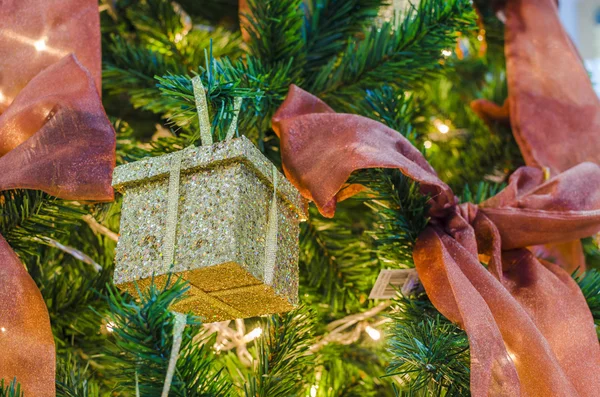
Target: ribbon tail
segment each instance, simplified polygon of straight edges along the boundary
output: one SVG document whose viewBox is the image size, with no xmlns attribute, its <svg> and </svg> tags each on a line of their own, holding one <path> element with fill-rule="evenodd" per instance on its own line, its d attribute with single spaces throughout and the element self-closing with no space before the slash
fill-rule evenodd
<svg viewBox="0 0 600 397">
<path fill-rule="evenodd" d="M 511 124 L 515 138 L 520 147 L 526 164 L 539 167 L 549 167 L 553 175 L 586 161 L 600 162 L 600 100 L 594 91 L 587 72 L 577 51 L 560 21 L 556 0 L 507 0 L 504 10 L 506 15 L 505 34 L 505 48 Z"/>
<path fill-rule="evenodd" d="M 470 390 L 473 397 L 491 396 L 521 396 L 519 378 L 516 369 L 510 358 L 503 341 L 501 332 L 484 299 L 461 269 L 461 265 L 454 258 L 454 247 L 447 247 L 447 242 L 432 228 L 428 228 L 419 236 L 413 255 L 417 271 L 428 296 L 436 308 L 451 321 L 459 324 L 468 334 L 470 348 L 471 368 Z M 481 272 L 488 272 L 476 261 L 475 265 L 481 268 Z M 467 259 L 470 263 L 473 257 Z"/>
<path fill-rule="evenodd" d="M 26 395 L 40 397 L 55 397 L 55 354 L 54 341 L 47 309 L 43 298 L 38 288 L 16 255 L 2 236 L 0 236 L 0 350 L 1 354 L 0 363 L 0 379 L 10 380 L 16 377 Z"/>
<path fill-rule="evenodd" d="M 600 386 L 599 381 L 581 375 L 595 373 L 600 364 L 600 352 L 591 315 L 577 285 L 561 269 L 550 264 L 543 265 L 526 249 L 511 251 L 503 256 L 504 269 L 503 280 L 499 280 L 480 264 L 478 258 L 449 236 L 429 228 L 419 238 L 414 254 L 417 271 L 428 295 L 438 310 L 452 321 L 459 323 L 469 335 L 472 361 L 471 387 L 474 396 L 500 395 L 563 396 L 593 396 Z"/>
</svg>

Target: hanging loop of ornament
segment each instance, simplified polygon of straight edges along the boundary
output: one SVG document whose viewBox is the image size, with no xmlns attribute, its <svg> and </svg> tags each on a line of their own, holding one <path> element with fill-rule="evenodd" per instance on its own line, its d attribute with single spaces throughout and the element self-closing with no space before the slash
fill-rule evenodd
<svg viewBox="0 0 600 397">
<path fill-rule="evenodd" d="M 243 98 L 239 97 L 235 97 L 234 100 L 233 117 L 227 132 L 225 140 L 229 140 L 232 139 L 235 134 L 235 133 L 237 126 L 239 114 L 240 111 Z"/>
<path fill-rule="evenodd" d="M 202 146 L 209 146 L 213 144 L 210 120 L 209 121 L 208 104 L 205 91 L 200 76 L 195 76 L 192 80 L 192 84 L 195 102 L 199 120 L 201 143 Z"/>
</svg>

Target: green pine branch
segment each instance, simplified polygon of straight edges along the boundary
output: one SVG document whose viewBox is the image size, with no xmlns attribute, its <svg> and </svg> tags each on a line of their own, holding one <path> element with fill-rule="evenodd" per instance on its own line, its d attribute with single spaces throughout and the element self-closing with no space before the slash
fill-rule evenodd
<svg viewBox="0 0 600 397">
<path fill-rule="evenodd" d="M 376 17 L 381 6 L 385 4 L 385 0 L 310 0 L 307 7 L 310 15 L 306 18 L 306 64 L 304 70 L 304 74 L 310 83 L 323 66 L 345 49 L 348 38 L 352 37 L 362 31 L 364 27 Z"/>
<path fill-rule="evenodd" d="M 213 134 L 216 141 L 224 138 L 233 116 L 234 100 L 242 97 L 241 114 L 259 103 L 262 97 L 263 93 L 256 89 L 240 87 L 240 80 L 234 80 L 216 59 L 209 55 L 209 62 L 200 76 L 202 80 L 209 107 L 210 118 L 213 126 Z M 161 77 L 157 77 L 158 87 L 163 97 L 169 98 L 172 102 L 171 108 L 164 110 L 173 112 L 166 114 L 174 125 L 192 131 L 190 138 L 190 143 L 199 143 L 200 135 L 198 116 L 191 77 L 179 75 L 168 75 Z"/>
<path fill-rule="evenodd" d="M 318 92 L 331 103 L 349 109 L 353 108 L 354 98 L 360 97 L 363 90 L 372 89 L 385 84 L 406 89 L 414 88 L 418 83 L 436 74 L 442 66 L 442 50 L 454 47 L 457 33 L 474 30 L 476 16 L 469 0 L 425 0 L 409 10 L 399 23 L 387 22 L 380 27 L 373 27 L 366 32 L 363 41 L 351 40 L 342 54 L 321 70 L 311 87 L 311 92 Z"/>
<path fill-rule="evenodd" d="M 395 301 L 396 307 L 391 315 L 392 323 L 388 331 L 388 346 L 392 358 L 386 372 L 387 376 L 395 376 L 397 396 L 469 396 L 470 366 L 469 346 L 466 333 L 439 314 L 425 296 L 409 298 L 399 296 Z"/>
<path fill-rule="evenodd" d="M 379 88 L 366 91 L 363 103 L 358 107 L 357 111 L 362 115 L 371 118 L 384 124 L 400 133 L 406 138 L 416 147 L 420 139 L 413 125 L 419 114 L 417 110 L 416 103 L 413 96 L 392 86 L 384 85 Z"/>
<path fill-rule="evenodd" d="M 103 68 L 103 88 L 111 95 L 127 94 L 133 106 L 139 108 L 151 107 L 152 101 L 157 99 L 154 76 L 170 73 L 178 73 L 183 74 L 189 71 L 186 67 L 165 55 L 154 51 L 141 45 L 129 42 L 119 36 L 113 36 L 108 48 L 110 56 L 105 58 Z"/>
<path fill-rule="evenodd" d="M 250 13 L 245 15 L 248 21 L 248 32 L 250 36 L 249 46 L 251 54 L 260 59 L 262 63 L 272 69 L 284 69 L 288 71 L 288 82 L 286 86 L 292 83 L 301 85 L 302 77 L 302 71 L 306 61 L 306 52 L 304 36 L 304 16 L 302 0 L 249 0 Z"/>
<path fill-rule="evenodd" d="M 8 383 L 3 379 L 0 382 L 0 397 L 24 397 L 24 393 L 21 389 L 20 384 L 17 383 L 16 379 L 14 379 Z"/>
<path fill-rule="evenodd" d="M 66 358 L 68 359 L 58 361 L 56 381 L 56 393 L 57 397 L 101 397 L 100 386 L 92 379 L 90 379 L 89 367 L 80 367 L 77 360 Z"/>
<path fill-rule="evenodd" d="M 316 390 L 316 397 L 335 397 L 339 396 L 358 397 L 393 397 L 389 379 L 380 376 L 384 373 L 388 357 L 384 349 L 385 343 L 362 339 L 350 345 L 334 344 L 325 345 L 319 352 L 319 362 L 315 371 L 318 375 L 315 383 L 311 388 Z M 369 338 L 366 334 L 364 338 Z"/>
<path fill-rule="evenodd" d="M 373 214 L 359 203 L 343 202 L 338 205 L 335 220 L 328 220 L 319 215 L 315 208 L 311 208 L 311 221 L 302 225 L 300 244 L 301 296 L 308 294 L 307 301 L 316 295 L 318 302 L 327 304 L 327 310 L 330 314 L 352 312 L 364 307 L 381 265 L 372 249 L 372 240 L 365 232 L 372 228 Z"/>
<path fill-rule="evenodd" d="M 189 288 L 184 281 L 168 281 L 162 289 L 154 284 L 139 295 L 139 301 L 128 295 L 122 295 L 112 287 L 108 291 L 108 303 L 110 307 L 110 321 L 114 324 L 113 331 L 116 347 L 122 353 L 112 356 L 116 373 L 112 374 L 114 380 L 119 380 L 122 388 L 132 394 L 138 387 L 141 395 L 150 397 L 161 395 L 171 351 L 174 315 L 170 310 L 171 305 L 184 297 Z M 205 347 L 194 340 L 201 332 L 199 319 L 188 314 L 186 327 L 183 334 L 180 354 L 172 384 L 170 395 L 192 397 L 227 396 L 231 385 L 218 369 L 213 367 L 214 357 Z"/>
<path fill-rule="evenodd" d="M 63 236 L 69 233 L 73 225 L 77 223 L 86 212 L 81 207 L 56 198 L 40 191 L 28 190 L 10 190 L 0 192 L 0 232 L 16 252 L 21 255 L 36 255 L 40 238 L 46 237 Z"/>
<path fill-rule="evenodd" d="M 590 267 L 600 271 L 600 249 L 599 245 L 600 241 L 596 239 L 592 238 L 587 238 L 582 240 L 583 247 L 586 260 L 586 264 Z"/>
<path fill-rule="evenodd" d="M 369 169 L 359 171 L 353 175 L 350 181 L 365 186 L 370 190 L 362 200 L 379 215 L 379 223 L 377 228 L 371 232 L 375 242 L 377 254 L 382 262 L 393 267 L 413 267 L 412 252 L 418 236 L 425 228 L 429 221 L 428 210 L 429 212 L 428 198 L 421 193 L 418 184 L 405 176 L 398 169 Z"/>
<path fill-rule="evenodd" d="M 313 343 L 314 321 L 314 314 L 308 309 L 301 307 L 285 314 L 272 316 L 268 318 L 264 332 L 257 342 L 256 347 L 257 364 L 249 375 L 244 386 L 244 396 L 249 397 L 300 396 L 311 384 L 310 375 L 314 369 L 314 359 L 308 348 Z"/>
<path fill-rule="evenodd" d="M 590 269 L 581 277 L 576 277 L 575 279 L 578 283 L 590 309 L 596 326 L 596 330 L 600 340 L 600 272 L 595 269 Z"/>
<path fill-rule="evenodd" d="M 492 197 L 493 197 L 506 187 L 506 183 L 494 183 L 482 181 L 476 185 L 475 191 L 471 191 L 470 185 L 465 185 L 464 192 L 460 196 L 460 202 L 464 203 L 468 202 L 476 204 L 479 204 Z"/>
</svg>

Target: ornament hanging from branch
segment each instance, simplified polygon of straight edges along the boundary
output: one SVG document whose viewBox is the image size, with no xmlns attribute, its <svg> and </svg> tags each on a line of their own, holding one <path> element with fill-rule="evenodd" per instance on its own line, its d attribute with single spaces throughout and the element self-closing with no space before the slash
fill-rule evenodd
<svg viewBox="0 0 600 397">
<path fill-rule="evenodd" d="M 113 185 L 124 194 L 120 236 L 116 254 L 115 284 L 134 294 L 136 286 L 144 288 L 153 282 L 163 284 L 171 272 L 190 282 L 188 297 L 171 309 L 178 311 L 191 311 L 210 322 L 289 311 L 297 304 L 298 270 L 299 222 L 306 219 L 305 206 L 300 194 L 276 169 L 246 137 L 232 139 L 236 128 L 236 115 L 224 141 L 213 144 L 206 97 L 200 78 L 193 80 L 203 146 L 144 160 L 118 167 L 114 172 Z"/>
</svg>

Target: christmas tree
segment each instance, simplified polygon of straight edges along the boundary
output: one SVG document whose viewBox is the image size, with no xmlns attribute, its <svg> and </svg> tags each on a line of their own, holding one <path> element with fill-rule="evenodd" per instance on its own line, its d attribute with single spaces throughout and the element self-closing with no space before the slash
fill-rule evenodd
<svg viewBox="0 0 600 397">
<path fill-rule="evenodd" d="M 237 118 L 236 135 L 245 135 L 316 204 L 310 204 L 308 221 L 300 224 L 299 259 L 299 305 L 289 312 L 213 323 L 191 313 L 182 318 L 171 309 L 190 292 L 190 284 L 176 275 L 145 288 L 124 292 L 112 283 L 123 199 L 118 193 L 111 202 L 99 197 L 66 197 L 26 186 L 6 188 L 0 176 L 0 232 L 40 290 L 50 318 L 56 358 L 55 388 L 57 396 L 311 396 L 446 396 L 481 395 L 489 387 L 493 396 L 494 380 L 482 388 L 473 372 L 486 373 L 472 359 L 478 328 L 470 325 L 465 307 L 479 308 L 477 298 L 460 307 L 463 319 L 454 318 L 439 296 L 450 293 L 450 287 L 435 297 L 430 286 L 439 279 L 421 270 L 433 246 L 421 247 L 426 231 L 446 220 L 440 197 L 446 195 L 470 210 L 489 199 L 499 201 L 514 171 L 544 156 L 523 150 L 532 130 L 549 128 L 541 122 L 527 125 L 527 101 L 516 95 L 523 80 L 535 82 L 535 74 L 515 78 L 519 64 L 505 47 L 509 40 L 513 49 L 526 38 L 512 36 L 518 13 L 527 11 L 520 1 L 423 0 L 414 3 L 380 0 L 226 0 L 101 0 L 99 5 L 102 48 L 102 103 L 116 134 L 116 164 L 121 165 L 202 145 L 193 78 L 198 75 L 205 91 L 214 135 L 223 137 Z M 322 101 L 331 107 L 324 115 L 354 114 L 398 133 L 398 151 L 411 160 L 409 167 L 375 165 L 353 170 L 332 211 L 302 177 L 300 168 L 282 142 L 300 128 L 280 116 L 292 100 L 294 85 L 305 101 Z M 600 323 L 600 241 L 589 233 L 581 241 L 587 269 L 569 263 L 566 269 L 581 292 L 597 327 Z M 0 396 L 34 396 L 19 376 L 2 380 Z M 312 126 L 320 140 L 331 130 L 354 128 L 359 122 L 342 115 L 329 124 Z M 562 266 L 564 249 L 543 247 L 536 240 L 531 253 Z M 569 168 L 549 159 L 536 169 L 548 179 L 560 177 Z M 370 294 L 382 270 L 396 270 L 390 277 L 403 279 L 385 286 L 383 296 Z M 474 258 L 484 272 L 495 267 L 493 250 L 487 249 Z M 533 100 L 540 119 L 567 114 Z M 440 182 L 418 177 L 411 164 L 436 171 Z M 557 10 L 553 0 L 536 0 L 542 10 Z M 1 298 L 16 291 L 9 281 L 3 280 Z M 570 378 L 566 382 L 583 396 L 588 389 Z M 597 209 L 587 230 L 600 227 Z M 516 363 L 524 392 L 527 388 L 521 364 Z M 498 327 L 508 347 L 510 338 L 501 323 Z M 576 233 L 570 239 L 577 251 L 581 236 Z M 512 386 L 507 370 L 497 378 Z M 582 154 L 575 162 L 594 161 L 594 157 Z M 353 153 L 337 162 L 354 163 Z M 590 115 L 577 114 L 596 121 L 597 106 Z M 510 113 L 502 106 L 511 93 Z M 576 139 L 565 148 L 587 144 Z M 330 155 L 323 139 L 322 156 Z M 580 153 L 596 153 L 592 145 Z M 0 157 L 9 151 L 0 143 Z M 595 338 L 589 351 L 599 350 Z M 542 93 L 551 97 L 551 84 Z M 38 52 L 46 49 L 34 39 Z M 38 368 L 28 367 L 33 379 Z M 585 197 L 597 197 L 591 189 Z M 237 117 L 237 98 L 242 99 Z"/>
</svg>

